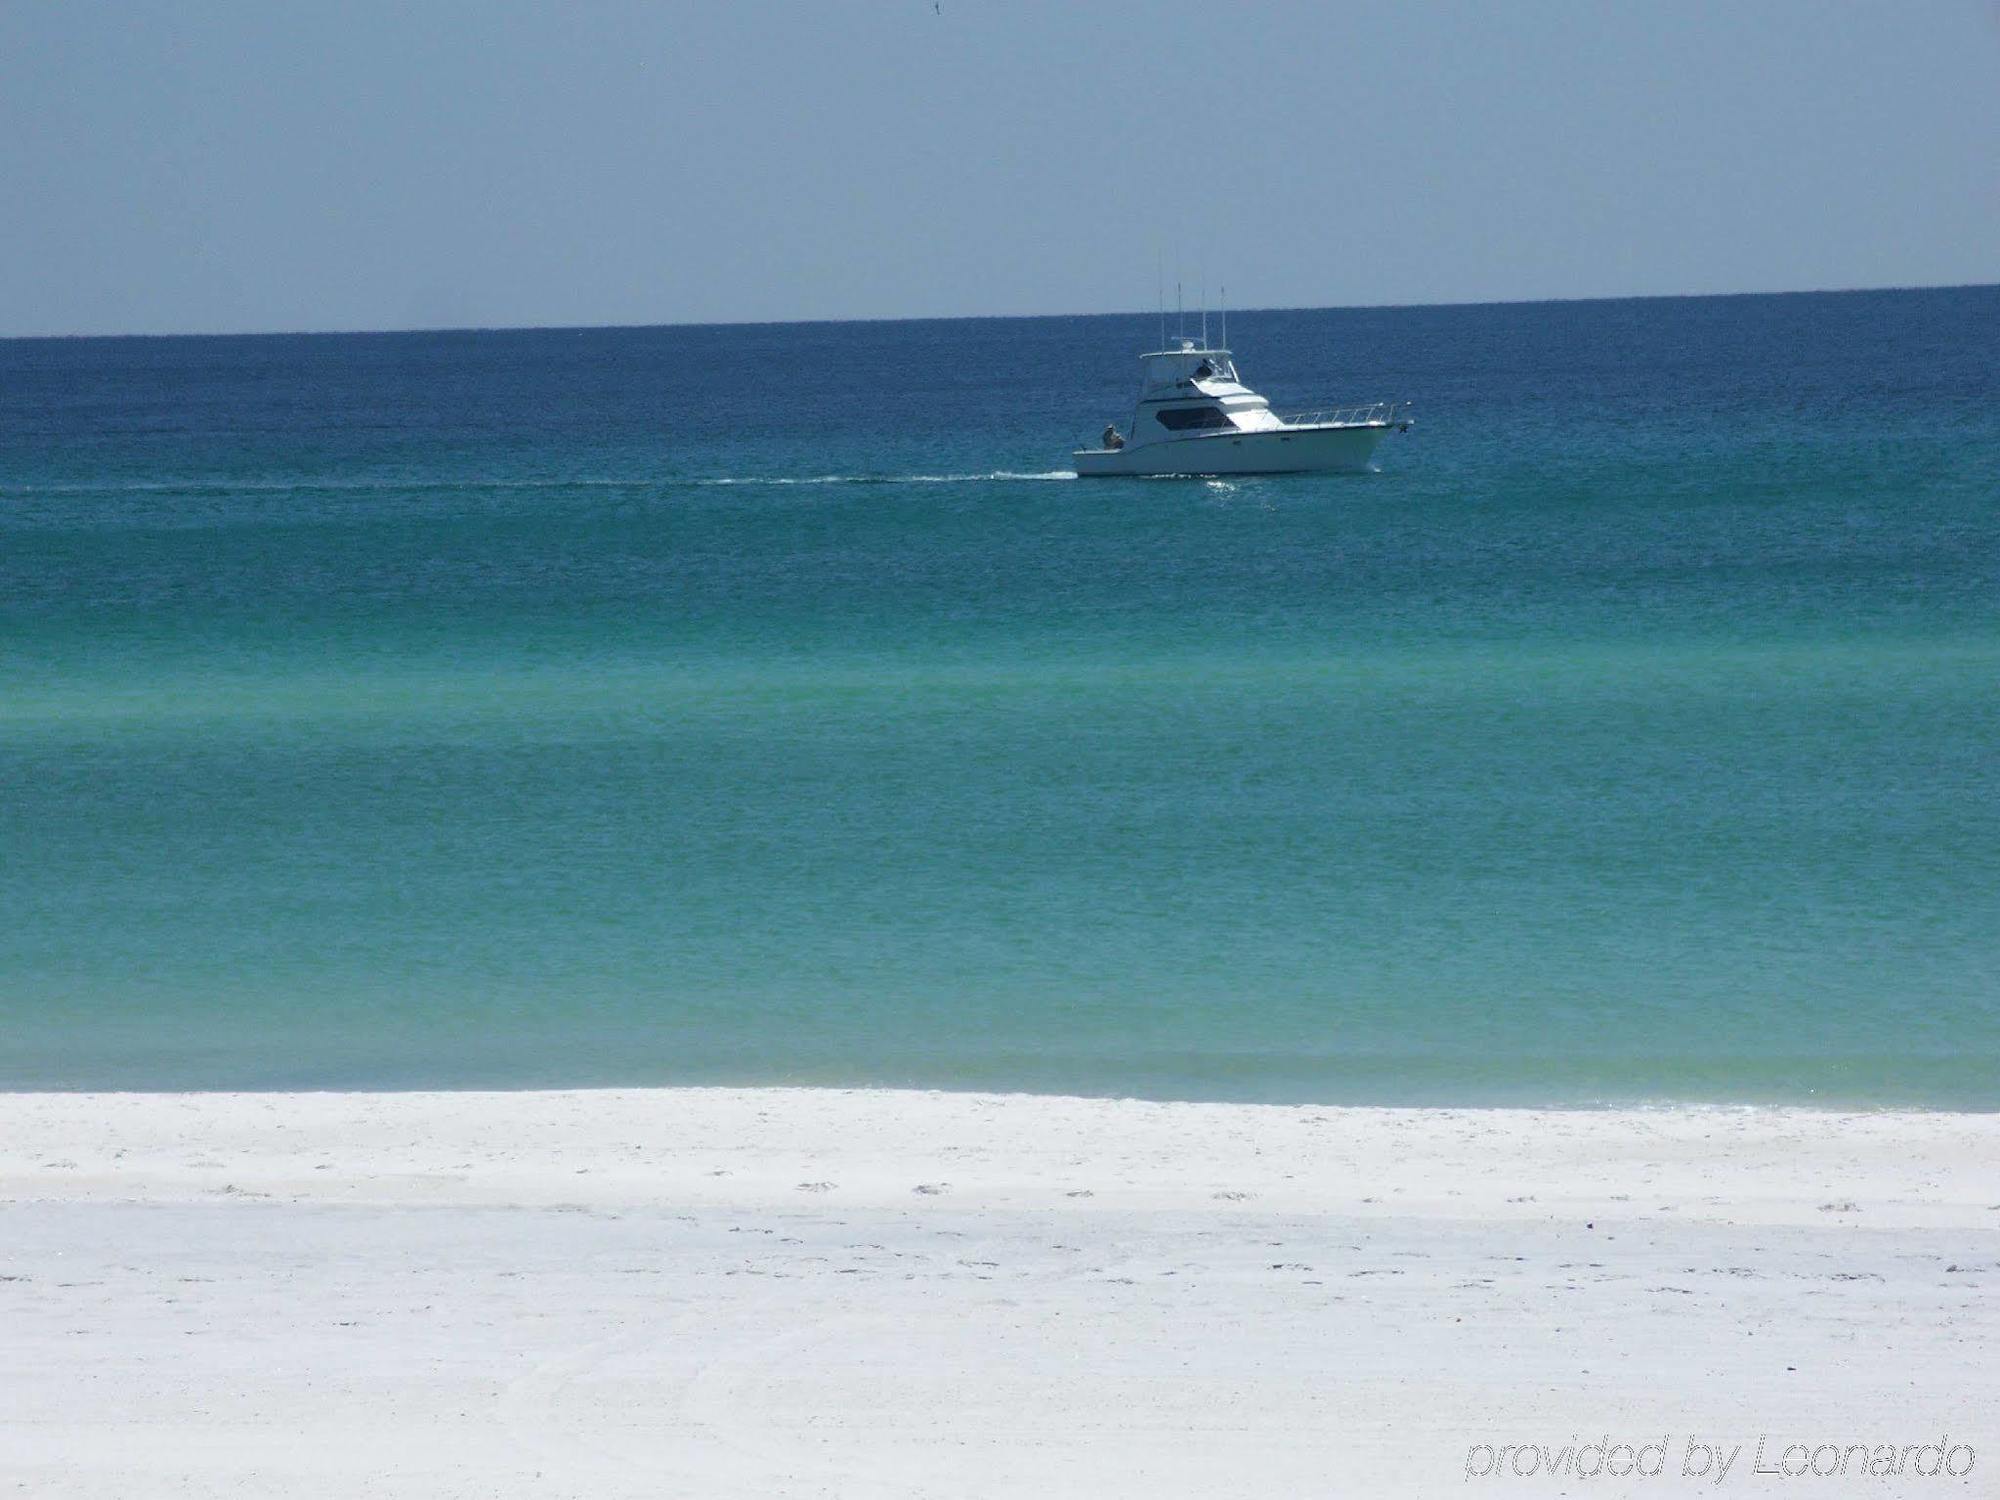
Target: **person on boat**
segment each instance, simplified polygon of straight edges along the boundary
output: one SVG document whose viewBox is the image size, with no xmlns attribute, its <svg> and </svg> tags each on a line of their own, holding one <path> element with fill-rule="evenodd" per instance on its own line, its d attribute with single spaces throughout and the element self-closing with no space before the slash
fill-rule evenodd
<svg viewBox="0 0 2000 1500">
<path fill-rule="evenodd" d="M 1108 424 L 1102 436 L 1102 448 L 1114 451 L 1122 448 L 1125 444 L 1125 440 L 1117 430 L 1114 424 Z"/>
<path fill-rule="evenodd" d="M 1205 358 L 1196 369 L 1193 378 L 1197 381 L 1205 380 L 1211 378 L 1215 372 L 1211 361 Z"/>
</svg>

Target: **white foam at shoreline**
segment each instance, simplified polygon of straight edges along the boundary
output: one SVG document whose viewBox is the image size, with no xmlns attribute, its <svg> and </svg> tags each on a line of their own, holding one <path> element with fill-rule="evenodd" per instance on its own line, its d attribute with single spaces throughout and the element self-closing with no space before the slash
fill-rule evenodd
<svg viewBox="0 0 2000 1500">
<path fill-rule="evenodd" d="M 1352 1211 L 1390 1179 L 1401 1198 L 1491 1217 L 1540 1217 L 1552 1202 L 1664 1196 L 1681 1200 L 1675 1212 L 1777 1223 L 1823 1224 L 1823 1203 L 1867 1199 L 1869 1224 L 1958 1222 L 2000 1228 L 1986 1206 L 2000 1199 L 2000 1114 L 1687 1106 L 1577 1111 L 1259 1105 L 837 1088 L 665 1088 L 557 1091 L 360 1093 L 0 1094 L 0 1196 L 199 1198 L 226 1185 L 310 1201 L 537 1203 L 545 1200 L 787 1202 L 798 1179 L 841 1172 L 836 1202 L 900 1202 L 917 1183 L 950 1171 L 961 1204 L 1060 1206 L 1074 1188 L 1135 1207 L 1201 1208 L 1218 1192 L 1242 1192 L 1290 1212 Z"/>
</svg>

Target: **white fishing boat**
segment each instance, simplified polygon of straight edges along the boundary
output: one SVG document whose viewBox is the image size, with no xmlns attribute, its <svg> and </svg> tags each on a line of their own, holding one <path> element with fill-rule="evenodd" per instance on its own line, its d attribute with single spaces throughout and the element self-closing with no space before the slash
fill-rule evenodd
<svg viewBox="0 0 2000 1500">
<path fill-rule="evenodd" d="M 1181 338 L 1178 347 L 1142 354 L 1143 384 L 1128 434 L 1107 426 L 1102 446 L 1077 450 L 1072 456 L 1078 477 L 1134 475 L 1212 476 L 1367 471 L 1378 444 L 1390 431 L 1407 431 L 1413 422 L 1406 403 L 1380 402 L 1282 416 L 1273 412 L 1268 401 L 1240 381 L 1229 349 L 1208 347 L 1205 340 Z"/>
</svg>

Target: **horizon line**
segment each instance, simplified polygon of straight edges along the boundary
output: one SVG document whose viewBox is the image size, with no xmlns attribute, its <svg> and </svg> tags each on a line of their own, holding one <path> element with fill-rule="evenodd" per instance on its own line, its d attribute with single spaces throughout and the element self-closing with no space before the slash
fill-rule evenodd
<svg viewBox="0 0 2000 1500">
<path fill-rule="evenodd" d="M 0 343 L 66 341 L 200 338 L 391 337 L 424 334 L 603 332 L 666 329 L 891 324 L 933 322 L 1025 321 L 1049 319 L 1155 317 L 1158 309 L 1120 309 L 1090 312 L 986 313 L 844 317 L 687 320 L 637 323 L 517 324 L 477 324 L 387 328 L 309 328 L 208 331 L 0 334 Z M 1430 302 L 1378 302 L 1272 305 L 1232 309 L 1239 314 L 1321 311 L 1392 311 L 1443 308 L 1519 307 L 1616 302 L 1703 300 L 1760 297 L 1842 296 L 1899 292 L 1932 292 L 2000 289 L 2000 281 L 1704 292 L 1637 293 L 1595 296 L 1441 300 Z"/>
</svg>

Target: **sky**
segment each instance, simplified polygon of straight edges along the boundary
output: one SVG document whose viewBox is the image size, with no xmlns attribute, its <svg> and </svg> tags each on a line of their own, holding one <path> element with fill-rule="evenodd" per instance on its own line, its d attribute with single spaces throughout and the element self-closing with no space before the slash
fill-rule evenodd
<svg viewBox="0 0 2000 1500">
<path fill-rule="evenodd" d="M 2000 282 L 2000 0 L 1410 3 L 1336 4 L 1323 0 L 861 0 L 515 4 L 502 0 L 184 1 L 0 0 L 0 335 L 631 324 L 1093 312 L 1152 308 L 1163 278 L 1239 307 L 1334 306 Z"/>
</svg>

